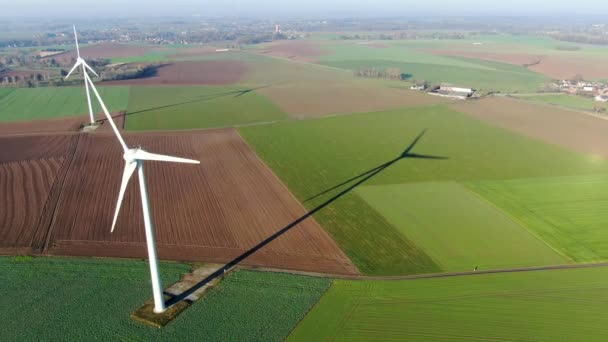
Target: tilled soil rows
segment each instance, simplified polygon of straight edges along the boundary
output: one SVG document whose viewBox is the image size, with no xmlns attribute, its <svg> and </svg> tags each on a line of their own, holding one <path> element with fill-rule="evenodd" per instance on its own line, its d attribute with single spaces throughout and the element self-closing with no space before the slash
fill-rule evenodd
<svg viewBox="0 0 608 342">
<path fill-rule="evenodd" d="M 244 77 L 248 70 L 247 64 L 239 61 L 225 60 L 221 61 L 215 60 L 209 61 L 195 61 L 173 62 L 159 66 L 156 70 L 156 74 L 149 77 L 116 81 L 103 82 L 104 85 L 227 85 L 237 83 Z"/>
<path fill-rule="evenodd" d="M 201 160 L 201 165 L 193 165 L 151 162 L 146 163 L 146 175 L 160 257 L 168 260 L 228 262 L 253 248 L 307 212 L 301 205 L 262 162 L 233 129 L 200 132 L 127 134 L 126 139 L 131 147 L 140 145 L 148 151 Z M 114 233 L 109 233 L 124 163 L 120 147 L 114 136 L 101 131 L 96 133 L 76 135 L 77 145 L 65 146 L 64 151 L 74 150 L 73 154 L 65 157 L 67 168 L 64 177 L 56 177 L 61 183 L 55 182 L 48 210 L 43 210 L 42 227 L 47 227 L 46 232 L 37 234 L 37 248 L 42 242 L 46 253 L 60 255 L 102 256 L 142 258 L 146 256 L 144 231 L 137 177 L 133 178 L 128 188 Z M 308 271 L 345 274 L 358 274 L 357 270 L 332 239 L 311 217 L 277 238 L 243 261 L 243 264 Z M 13 236 L 15 227 L 8 223 L 10 219 L 0 218 L 0 236 Z M 1 201 L 2 211 L 13 213 L 16 201 Z M 8 178 L 12 173 L 4 170 L 18 166 L 0 163 L 0 177 Z M 27 197 L 36 196 L 49 187 L 41 185 L 37 193 L 26 188 Z M 29 247 L 20 240 L 11 244 L 11 248 Z M 41 144 L 40 137 L 30 137 L 30 143 Z M 2 150 L 0 160 L 12 160 Z M 53 153 L 54 149 L 41 147 Z"/>
</svg>

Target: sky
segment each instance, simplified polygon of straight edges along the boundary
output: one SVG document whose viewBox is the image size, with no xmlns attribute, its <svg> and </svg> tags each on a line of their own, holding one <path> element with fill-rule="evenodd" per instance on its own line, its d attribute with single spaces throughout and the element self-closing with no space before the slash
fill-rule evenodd
<svg viewBox="0 0 608 342">
<path fill-rule="evenodd" d="M 440 0 L 266 0 L 130 0 L 19 0 L 17 1 L 5 1 L 0 10 L 0 16 L 19 17 L 67 17 L 72 16 L 91 17 L 95 16 L 108 17 L 153 16 L 186 16 L 199 15 L 205 17 L 243 16 L 273 18 L 282 16 L 289 17 L 354 17 L 436 15 L 442 16 L 457 15 L 523 15 L 538 16 L 603 14 L 608 15 L 608 1 L 604 0 Z"/>
</svg>

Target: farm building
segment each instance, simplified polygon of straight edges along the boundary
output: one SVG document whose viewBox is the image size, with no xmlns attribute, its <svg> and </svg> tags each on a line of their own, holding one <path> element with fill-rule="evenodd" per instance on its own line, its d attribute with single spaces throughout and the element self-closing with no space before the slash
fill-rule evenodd
<svg viewBox="0 0 608 342">
<path fill-rule="evenodd" d="M 459 99 L 463 99 L 470 98 L 477 90 L 470 88 L 456 87 L 449 85 L 443 85 L 429 93 L 433 95 L 448 97 Z"/>
</svg>

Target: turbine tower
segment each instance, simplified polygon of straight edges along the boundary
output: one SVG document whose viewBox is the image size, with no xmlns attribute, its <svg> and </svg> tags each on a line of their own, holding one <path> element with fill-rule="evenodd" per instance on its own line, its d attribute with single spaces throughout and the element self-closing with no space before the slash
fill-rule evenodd
<svg viewBox="0 0 608 342">
<path fill-rule="evenodd" d="M 138 174 L 143 214 L 151 278 L 154 302 L 154 313 L 160 313 L 164 312 L 166 308 L 163 296 L 163 289 L 158 268 L 158 262 L 152 218 L 151 215 L 144 171 L 144 161 L 157 161 L 194 164 L 199 164 L 199 161 L 169 156 L 151 153 L 147 152 L 140 148 L 133 148 L 129 149 L 112 119 L 103 101 L 88 74 L 84 73 L 85 82 L 92 88 L 95 95 L 101 106 L 104 113 L 124 151 L 123 157 L 126 163 L 124 169 L 116 208 L 111 229 L 112 233 L 115 227 L 123 199 L 129 180 L 137 168 Z"/>
<path fill-rule="evenodd" d="M 80 57 L 79 48 L 76 30 L 74 25 L 73 27 L 76 46 L 77 55 L 77 59 L 75 64 L 65 78 L 67 80 L 77 67 L 81 65 L 83 75 L 87 75 L 87 69 L 91 71 L 94 75 L 98 77 L 98 74 L 87 64 L 85 60 Z M 89 87 L 86 80 L 84 81 L 88 106 L 90 118 L 90 123 L 93 124 L 95 123 L 94 115 L 91 102 Z"/>
</svg>

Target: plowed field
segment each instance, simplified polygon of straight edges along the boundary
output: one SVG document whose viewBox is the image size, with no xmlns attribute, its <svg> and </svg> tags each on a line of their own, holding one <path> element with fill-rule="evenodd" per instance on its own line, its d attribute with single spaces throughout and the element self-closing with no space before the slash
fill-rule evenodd
<svg viewBox="0 0 608 342">
<path fill-rule="evenodd" d="M 0 123 L 0 135 L 7 135 L 31 133 L 71 132 L 76 132 L 80 128 L 81 124 L 87 121 L 87 117 L 83 116 L 76 117 L 60 118 L 22 121 L 4 122 Z"/>
<path fill-rule="evenodd" d="M 80 50 L 83 58 L 113 58 L 137 56 L 143 55 L 148 51 L 153 49 L 149 47 L 126 44 L 108 43 L 106 44 L 99 44 L 82 47 Z M 76 58 L 76 50 L 68 51 L 63 53 L 47 57 L 48 60 L 52 58 L 63 63 L 68 63 Z"/>
<path fill-rule="evenodd" d="M 60 180 L 65 174 L 70 153 L 73 153 L 77 138 L 77 135 L 58 135 L 56 136 L 30 136 L 0 137 L 0 198 L 0 254 L 13 253 L 28 253 L 34 250 L 41 250 L 45 244 L 49 221 L 47 213 L 52 213 L 53 199 L 60 189 Z"/>
<path fill-rule="evenodd" d="M 181 165 L 151 162 L 146 164 L 146 173 L 156 231 L 160 257 L 171 260 L 227 262 L 243 254 L 305 214 L 305 210 L 267 167 L 263 164 L 233 129 L 200 132 L 131 134 L 126 137 L 130 146 L 140 145 L 150 151 L 201 160 L 201 165 Z M 41 190 L 21 190 L 22 202 L 36 196 L 35 204 L 42 202 L 40 193 L 51 191 L 50 203 L 42 214 L 41 227 L 47 227 L 40 240 L 49 254 L 64 255 L 130 257 L 146 257 L 143 223 L 136 176 L 128 187 L 115 233 L 109 233 L 123 166 L 120 147 L 113 136 L 107 133 L 100 133 L 50 137 L 22 137 L 4 138 L 5 142 L 26 151 L 28 159 L 69 154 L 69 146 L 58 147 L 57 139 L 78 140 L 75 151 L 66 157 L 65 175 L 59 176 L 52 190 L 47 190 L 49 181 L 39 181 Z M 322 272 L 354 274 L 357 270 L 333 240 L 311 217 L 268 244 L 245 260 L 244 264 Z M 18 201 L 2 201 L 0 210 L 9 218 L 0 215 L 0 236 L 18 237 L 22 229 L 9 223 L 18 219 L 13 217 L 29 205 L 18 206 Z M 22 179 L 20 164 L 0 164 L 0 177 L 10 184 L 32 183 L 13 181 L 9 179 Z M 0 154 L 0 162 L 14 160 L 18 154 L 3 150 Z M 51 172 L 41 171 L 47 178 L 51 179 Z M 30 178 L 41 177 L 34 174 Z M 24 243 L 20 247 L 30 246 Z"/>
<path fill-rule="evenodd" d="M 175 62 L 158 67 L 156 75 L 149 77 L 118 81 L 104 82 L 104 85 L 226 85 L 236 83 L 242 79 L 247 71 L 247 65 L 239 61 L 226 60 L 222 61 L 212 60 L 210 61 L 193 61 Z"/>
<path fill-rule="evenodd" d="M 608 158 L 608 137 L 606 133 L 608 129 L 608 121 L 586 114 L 544 105 L 539 105 L 516 99 L 503 97 L 496 97 L 475 101 L 467 101 L 451 105 L 454 109 L 469 114 L 494 125 L 514 131 L 540 140 L 548 143 L 557 145 L 589 155 L 600 156 Z"/>
<path fill-rule="evenodd" d="M 0 213 L 0 250 L 14 248 L 26 248 L 31 247 L 38 228 L 41 214 L 47 200 L 54 181 L 64 161 L 63 157 L 62 158 L 41 159 L 30 161 L 19 161 L 4 163 L 0 163 L 0 201 L 2 209 Z"/>
</svg>

